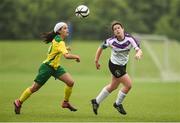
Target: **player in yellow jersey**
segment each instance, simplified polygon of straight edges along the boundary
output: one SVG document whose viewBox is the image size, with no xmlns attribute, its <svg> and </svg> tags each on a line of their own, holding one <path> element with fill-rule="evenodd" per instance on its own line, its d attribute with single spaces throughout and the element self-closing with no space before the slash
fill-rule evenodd
<svg viewBox="0 0 180 123">
<path fill-rule="evenodd" d="M 64 100 L 61 105 L 63 109 L 64 108 L 68 108 L 71 111 L 77 111 L 77 109 L 72 106 L 69 102 L 69 99 L 72 92 L 72 88 L 74 84 L 74 80 L 72 78 L 70 74 L 65 71 L 60 62 L 61 61 L 61 57 L 63 56 L 67 59 L 74 59 L 77 61 L 75 62 L 80 62 L 80 57 L 77 55 L 75 55 L 68 53 L 68 49 L 66 46 L 64 41 L 67 36 L 68 36 L 69 32 L 67 24 L 63 22 L 60 22 L 56 24 L 53 31 L 51 32 L 47 32 L 42 34 L 42 38 L 44 38 L 44 42 L 47 43 L 51 43 L 51 45 L 48 52 L 47 58 L 41 65 L 39 69 L 39 71 L 31 87 L 26 88 L 19 98 L 14 101 L 14 105 L 15 109 L 14 109 L 16 114 L 20 114 L 21 107 L 24 101 L 29 98 L 31 94 L 37 91 L 45 84 L 48 79 L 52 76 L 62 81 L 66 84 L 65 88 L 65 92 Z"/>
</svg>

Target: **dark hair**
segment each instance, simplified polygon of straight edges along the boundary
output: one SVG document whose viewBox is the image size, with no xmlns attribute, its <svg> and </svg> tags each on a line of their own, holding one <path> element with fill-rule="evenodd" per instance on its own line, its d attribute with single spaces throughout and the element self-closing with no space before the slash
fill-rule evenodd
<svg viewBox="0 0 180 123">
<path fill-rule="evenodd" d="M 111 24 L 111 28 L 113 31 L 113 27 L 116 25 L 120 25 L 123 29 L 124 28 L 121 22 L 117 21 L 113 21 Z"/>
<path fill-rule="evenodd" d="M 58 33 L 56 33 L 53 31 L 49 32 L 45 32 L 41 33 L 41 38 L 45 39 L 42 41 L 46 43 L 46 44 L 50 42 L 52 42 L 52 41 L 54 38 Z"/>
</svg>

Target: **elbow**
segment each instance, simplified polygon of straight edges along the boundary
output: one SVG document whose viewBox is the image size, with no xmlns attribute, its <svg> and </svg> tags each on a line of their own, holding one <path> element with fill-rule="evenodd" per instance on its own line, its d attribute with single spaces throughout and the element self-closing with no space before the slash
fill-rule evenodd
<svg viewBox="0 0 180 123">
<path fill-rule="evenodd" d="M 65 55 L 64 53 L 64 58 L 68 59 L 68 53 L 66 53 Z"/>
</svg>

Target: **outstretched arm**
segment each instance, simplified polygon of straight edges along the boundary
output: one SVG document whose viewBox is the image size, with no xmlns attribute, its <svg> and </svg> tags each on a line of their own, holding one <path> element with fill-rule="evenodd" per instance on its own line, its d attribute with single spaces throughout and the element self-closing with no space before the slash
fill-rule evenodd
<svg viewBox="0 0 180 123">
<path fill-rule="evenodd" d="M 103 50 L 101 47 L 99 47 L 96 52 L 95 59 L 95 61 L 96 69 L 100 69 L 100 67 L 99 60 Z"/>
</svg>

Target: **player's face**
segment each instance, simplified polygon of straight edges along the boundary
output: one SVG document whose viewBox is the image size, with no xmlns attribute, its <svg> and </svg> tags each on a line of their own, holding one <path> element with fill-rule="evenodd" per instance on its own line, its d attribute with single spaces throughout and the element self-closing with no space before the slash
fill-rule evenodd
<svg viewBox="0 0 180 123">
<path fill-rule="evenodd" d="M 124 28 L 121 27 L 121 25 L 117 24 L 113 26 L 113 31 L 115 36 L 119 37 L 124 38 Z"/>
<path fill-rule="evenodd" d="M 62 35 L 63 37 L 67 37 L 69 34 L 68 26 L 66 25 L 64 25 L 60 30 L 59 32 L 61 36 Z"/>
</svg>

